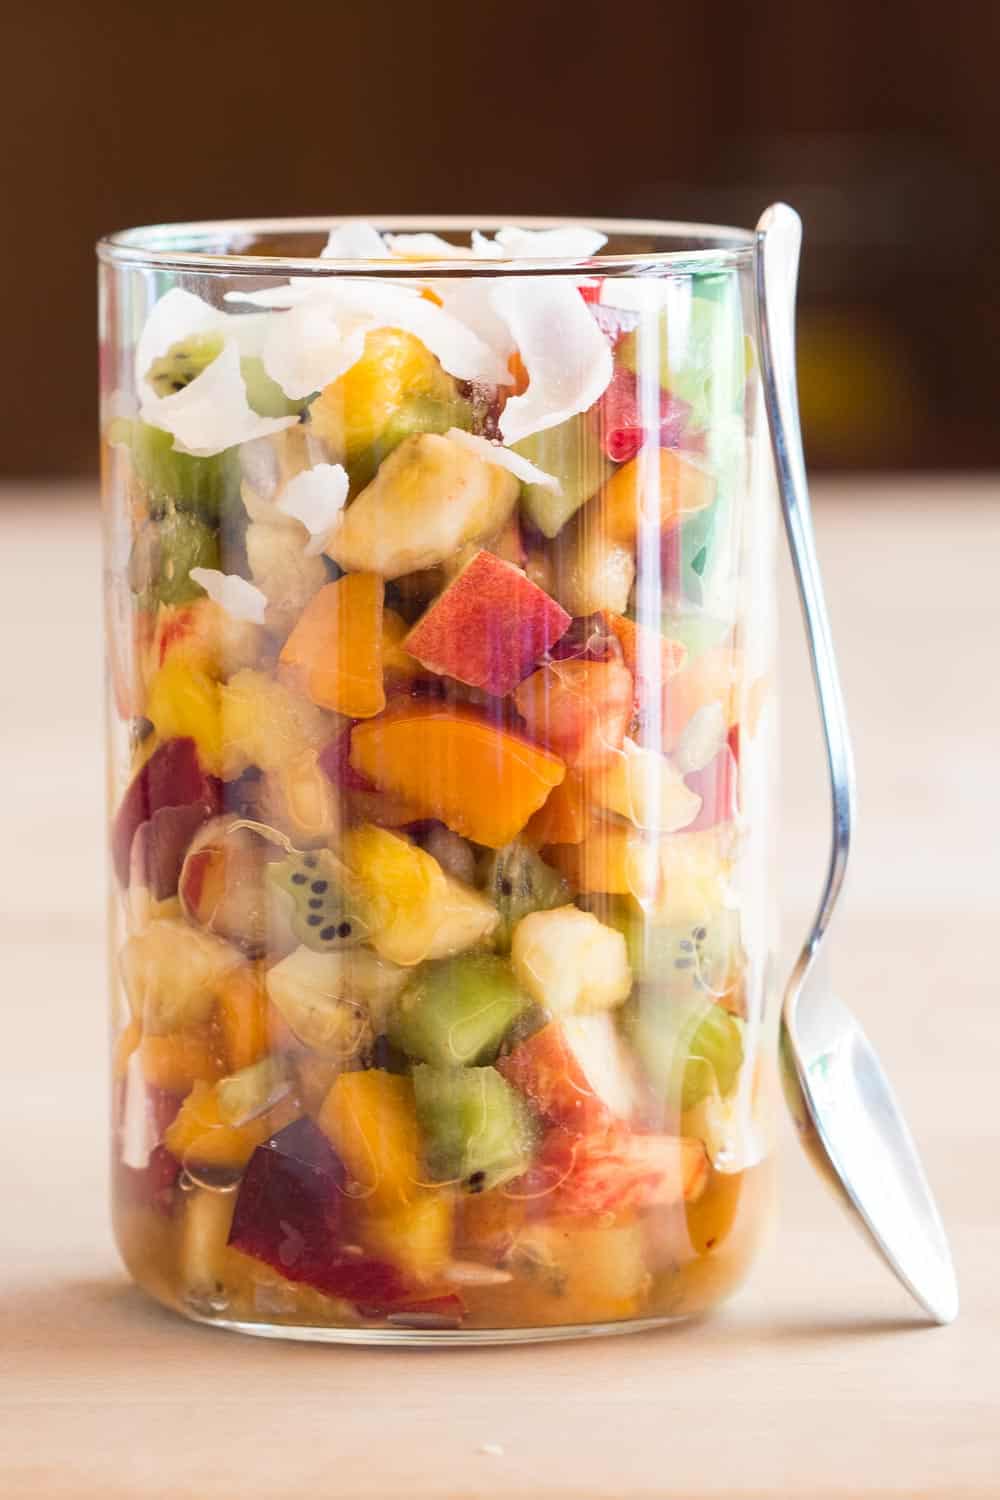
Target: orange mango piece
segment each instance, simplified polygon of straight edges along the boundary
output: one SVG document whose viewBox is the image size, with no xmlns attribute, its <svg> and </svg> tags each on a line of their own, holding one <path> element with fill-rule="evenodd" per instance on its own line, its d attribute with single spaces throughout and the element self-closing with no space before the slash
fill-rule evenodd
<svg viewBox="0 0 1000 1500">
<path fill-rule="evenodd" d="M 633 845 L 635 832 L 626 825 L 595 820 L 581 842 L 550 845 L 543 853 L 545 860 L 560 872 L 579 893 L 632 894 L 630 849 Z"/>
<path fill-rule="evenodd" d="M 355 718 L 367 718 L 381 712 L 385 705 L 383 678 L 383 582 L 375 573 L 350 573 L 320 589 L 309 602 L 282 648 L 280 662 L 293 670 L 302 692 L 318 706 Z"/>
<path fill-rule="evenodd" d="M 260 1060 L 270 1051 L 269 1005 L 261 968 L 253 964 L 234 968 L 226 973 L 216 986 L 216 1019 L 221 1035 L 228 1072 L 235 1072 Z"/>
<path fill-rule="evenodd" d="M 689 455 L 682 455 L 676 449 L 646 446 L 638 455 L 615 472 L 606 483 L 599 499 L 605 534 L 610 541 L 632 547 L 642 526 L 655 526 L 663 535 L 671 532 L 686 518 L 711 505 L 715 494 L 715 479 L 709 471 Z"/>
<path fill-rule="evenodd" d="M 374 1257 L 394 1264 L 420 1282 L 430 1282 L 439 1276 L 450 1259 L 454 1228 L 455 1201 L 453 1195 L 446 1190 L 423 1191 L 410 1202 L 386 1207 L 373 1206 L 370 1200 L 360 1203 L 357 1218 L 357 1232 L 362 1245 Z"/>
<path fill-rule="evenodd" d="M 342 1073 L 334 1082 L 320 1110 L 318 1122 L 356 1185 L 355 1196 L 373 1209 L 387 1210 L 414 1203 L 421 1192 L 421 1140 L 411 1079 L 376 1069 Z"/>
<path fill-rule="evenodd" d="M 536 848 L 551 844 L 580 844 L 594 821 L 587 784 L 580 773 L 568 771 L 563 781 L 551 791 L 545 803 L 530 819 L 524 830 L 523 839 Z"/>
<path fill-rule="evenodd" d="M 222 1076 L 225 1070 L 217 1048 L 207 1028 L 164 1035 L 146 1036 L 140 1044 L 139 1051 L 143 1075 L 148 1085 L 174 1094 L 187 1094 L 197 1082 L 212 1083 Z"/>
<path fill-rule="evenodd" d="M 217 1090 L 205 1081 L 195 1084 L 163 1138 L 166 1148 L 182 1163 L 236 1170 L 245 1167 L 256 1148 L 301 1114 L 301 1108 L 293 1095 L 287 1095 L 265 1114 L 242 1125 L 227 1124 L 221 1120 Z"/>
<path fill-rule="evenodd" d="M 355 726 L 351 736 L 350 765 L 380 788 L 401 797 L 424 817 L 438 818 L 458 834 L 495 849 L 513 840 L 565 775 L 564 760 L 471 711 L 436 705 L 409 709 Z"/>
</svg>

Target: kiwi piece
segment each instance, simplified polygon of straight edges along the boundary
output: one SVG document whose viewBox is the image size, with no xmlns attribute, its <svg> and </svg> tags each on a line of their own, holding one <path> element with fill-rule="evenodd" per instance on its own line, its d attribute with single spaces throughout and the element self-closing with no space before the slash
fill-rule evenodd
<svg viewBox="0 0 1000 1500">
<path fill-rule="evenodd" d="M 676 1100 L 682 1111 L 692 1108 L 716 1088 L 724 1096 L 733 1089 L 744 1060 L 742 1024 L 720 1006 L 708 1000 L 691 997 L 664 1003 L 661 997 L 641 997 L 631 1019 L 631 1040 L 643 1070 L 668 1102 Z"/>
<path fill-rule="evenodd" d="M 414 1068 L 413 1079 L 417 1115 L 424 1137 L 427 1168 L 436 1181 L 459 1182 L 466 1192 L 484 1192 L 524 1172 L 530 1164 L 536 1136 L 535 1121 L 523 1098 L 493 1067 L 437 1068 L 421 1063 Z"/>
<path fill-rule="evenodd" d="M 246 356 L 241 359 L 240 367 L 249 405 L 258 416 L 275 418 L 299 414 L 305 409 L 308 400 L 293 400 L 287 397 L 279 384 L 269 376 L 259 356 Z"/>
<path fill-rule="evenodd" d="M 728 998 L 743 962 L 739 913 L 722 908 L 703 920 L 661 925 L 647 920 L 635 902 L 626 897 L 602 895 L 582 895 L 577 903 L 623 934 L 626 940 L 630 966 L 640 988 L 666 1000 L 724 1001 L 732 1009 Z"/>
<path fill-rule="evenodd" d="M 172 345 L 165 354 L 154 360 L 144 376 L 158 397 L 168 397 L 184 389 L 211 364 L 222 351 L 224 341 L 221 334 L 206 333 L 194 335 Z"/>
<path fill-rule="evenodd" d="M 392 413 L 376 440 L 348 463 L 352 491 L 357 492 L 366 487 L 385 458 L 405 439 L 413 435 L 426 433 L 443 434 L 453 427 L 468 431 L 473 428 L 474 412 L 471 403 L 457 396 L 448 400 L 422 395 L 407 398 Z"/>
<path fill-rule="evenodd" d="M 358 883 L 339 859 L 329 850 L 318 849 L 303 852 L 295 851 L 283 859 L 269 863 L 266 877 L 291 900 L 290 925 L 293 933 L 303 945 L 317 952 L 330 952 L 358 946 L 367 940 L 371 929 L 367 908 Z"/>
<path fill-rule="evenodd" d="M 534 850 L 524 844 L 513 842 L 497 851 L 488 853 L 481 866 L 480 883 L 484 891 L 499 910 L 501 919 L 494 935 L 497 952 L 510 952 L 513 929 L 523 917 L 534 911 L 554 909 L 571 901 L 571 893 L 564 878 L 544 862 Z"/>
<path fill-rule="evenodd" d="M 561 484 L 558 492 L 541 485 L 524 485 L 520 504 L 526 516 L 547 538 L 554 538 L 571 518 L 600 488 L 615 468 L 600 449 L 595 413 L 573 416 L 565 422 L 513 444 L 514 451 L 524 456 L 546 473 L 556 476 Z"/>
<path fill-rule="evenodd" d="M 215 455 L 203 457 L 176 451 L 172 433 L 140 421 L 129 423 L 127 436 L 134 474 L 145 493 L 150 514 L 155 518 L 170 510 L 194 512 L 207 521 L 216 521 L 228 510 L 239 508 L 240 472 L 238 450 L 233 447 Z"/>
<path fill-rule="evenodd" d="M 159 603 L 170 605 L 183 603 L 202 595 L 203 589 L 188 576 L 193 567 L 218 568 L 220 563 L 219 539 L 216 531 L 195 515 L 182 511 L 172 511 L 145 523 L 135 538 L 129 563 L 129 582 L 142 607 L 150 608 Z"/>
<path fill-rule="evenodd" d="M 529 1004 L 507 962 L 491 954 L 469 954 L 426 964 L 418 971 L 399 998 L 385 1031 L 389 1040 L 412 1059 L 442 1067 L 492 1062 L 508 1030 Z"/>
</svg>

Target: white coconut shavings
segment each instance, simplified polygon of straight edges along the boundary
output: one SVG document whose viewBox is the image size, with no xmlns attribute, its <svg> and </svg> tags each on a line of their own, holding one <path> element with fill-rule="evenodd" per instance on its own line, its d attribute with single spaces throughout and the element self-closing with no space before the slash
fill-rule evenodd
<svg viewBox="0 0 1000 1500">
<path fill-rule="evenodd" d="M 292 478 L 286 485 L 282 495 L 275 505 L 276 510 L 302 523 L 310 534 L 310 539 L 304 550 L 307 556 L 314 556 L 322 552 L 331 533 L 339 522 L 348 495 L 349 479 L 346 471 L 342 465 L 319 464 L 311 469 L 304 470 Z"/>
<path fill-rule="evenodd" d="M 338 280 L 323 284 L 284 316 L 274 319 L 261 351 L 266 371 L 291 399 L 302 399 L 343 375 L 362 355 L 366 334 L 380 328 L 400 329 L 418 338 L 454 378 L 494 384 L 511 382 L 509 371 L 495 351 L 460 320 L 420 294 L 421 290 L 368 280 Z"/>
<path fill-rule="evenodd" d="M 504 442 L 512 444 L 534 433 L 549 429 L 590 408 L 608 386 L 613 372 L 612 350 L 573 283 L 552 278 L 530 277 L 526 278 L 498 278 L 490 293 L 493 306 L 507 323 L 529 376 L 528 390 L 508 401 L 499 420 Z"/>
<path fill-rule="evenodd" d="M 587 259 L 596 254 L 607 241 L 607 236 L 601 232 L 581 226 L 564 226 L 541 230 L 531 230 L 505 225 L 498 230 L 492 241 L 474 231 L 472 238 L 473 253 L 482 258 L 503 259 L 532 258 Z"/>
<path fill-rule="evenodd" d="M 175 450 L 198 456 L 210 456 L 241 443 L 282 430 L 297 423 L 298 417 L 264 418 L 255 413 L 249 404 L 240 366 L 240 349 L 235 341 L 227 339 L 220 354 L 182 390 L 162 398 L 150 394 L 143 397 L 140 413 L 142 421 L 173 434 Z"/>
<path fill-rule="evenodd" d="M 487 462 L 494 464 L 507 470 L 523 483 L 541 486 L 557 493 L 561 493 L 561 484 L 558 478 L 541 470 L 526 458 L 486 438 L 474 435 L 457 428 L 450 428 L 445 436 L 460 446 L 476 454 Z"/>
<path fill-rule="evenodd" d="M 469 259 L 470 249 L 455 245 L 435 233 L 423 232 L 421 233 L 387 234 L 385 238 L 389 253 L 400 258 L 441 260 L 446 259 Z"/>
<path fill-rule="evenodd" d="M 189 576 L 196 583 L 201 586 L 211 600 L 221 606 L 232 619 L 263 625 L 268 601 L 264 593 L 254 585 L 237 574 L 225 574 L 215 569 L 196 567 L 190 570 Z"/>
<path fill-rule="evenodd" d="M 335 227 L 330 233 L 326 243 L 320 253 L 321 258 L 348 259 L 356 258 L 373 259 L 387 258 L 390 252 L 377 228 L 362 220 L 349 220 Z"/>
<path fill-rule="evenodd" d="M 146 320 L 135 349 L 135 383 L 138 391 L 143 394 L 148 388 L 146 378 L 153 362 L 165 354 L 175 344 L 192 337 L 223 330 L 226 323 L 226 315 L 200 298 L 176 286 L 168 291 L 155 304 Z"/>
</svg>

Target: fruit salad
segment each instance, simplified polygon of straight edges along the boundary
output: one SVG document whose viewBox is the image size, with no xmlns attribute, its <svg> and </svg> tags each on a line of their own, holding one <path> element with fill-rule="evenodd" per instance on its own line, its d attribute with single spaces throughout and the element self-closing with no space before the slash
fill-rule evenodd
<svg viewBox="0 0 1000 1500">
<path fill-rule="evenodd" d="M 770 691 L 759 562 L 763 532 L 752 454 L 760 418 L 740 267 L 707 257 L 638 277 L 604 267 L 602 233 L 577 227 L 442 239 L 347 223 L 335 228 L 310 273 L 278 276 L 248 256 L 241 274 L 186 279 L 121 267 L 105 312 L 118 334 L 103 422 L 113 757 L 114 1175 L 118 1243 L 138 1283 L 189 1316 L 233 1326 L 356 1339 L 539 1335 L 681 1317 L 709 1307 L 741 1281 L 766 1212 L 769 1180 L 766 864 L 761 852 Z"/>
</svg>

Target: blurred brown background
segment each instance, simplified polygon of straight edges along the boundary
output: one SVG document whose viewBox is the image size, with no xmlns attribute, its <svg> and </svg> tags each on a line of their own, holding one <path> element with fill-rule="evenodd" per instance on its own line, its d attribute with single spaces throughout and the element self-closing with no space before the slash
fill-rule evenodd
<svg viewBox="0 0 1000 1500">
<path fill-rule="evenodd" d="M 672 217 L 751 223 L 769 200 L 782 196 L 801 209 L 807 228 L 800 337 L 803 394 L 812 462 L 832 467 L 972 469 L 1000 464 L 1000 295 L 997 291 L 1000 7 L 996 0 L 763 1 L 695 6 L 680 0 L 632 0 L 627 4 L 358 0 L 158 5 L 131 0 L 73 1 L 8 10 L 4 38 L 2 197 L 6 224 L 5 358 L 0 395 L 4 468 L 9 474 L 83 474 L 95 467 L 94 238 L 111 228 L 158 220 L 215 216 L 447 211 Z"/>
</svg>

